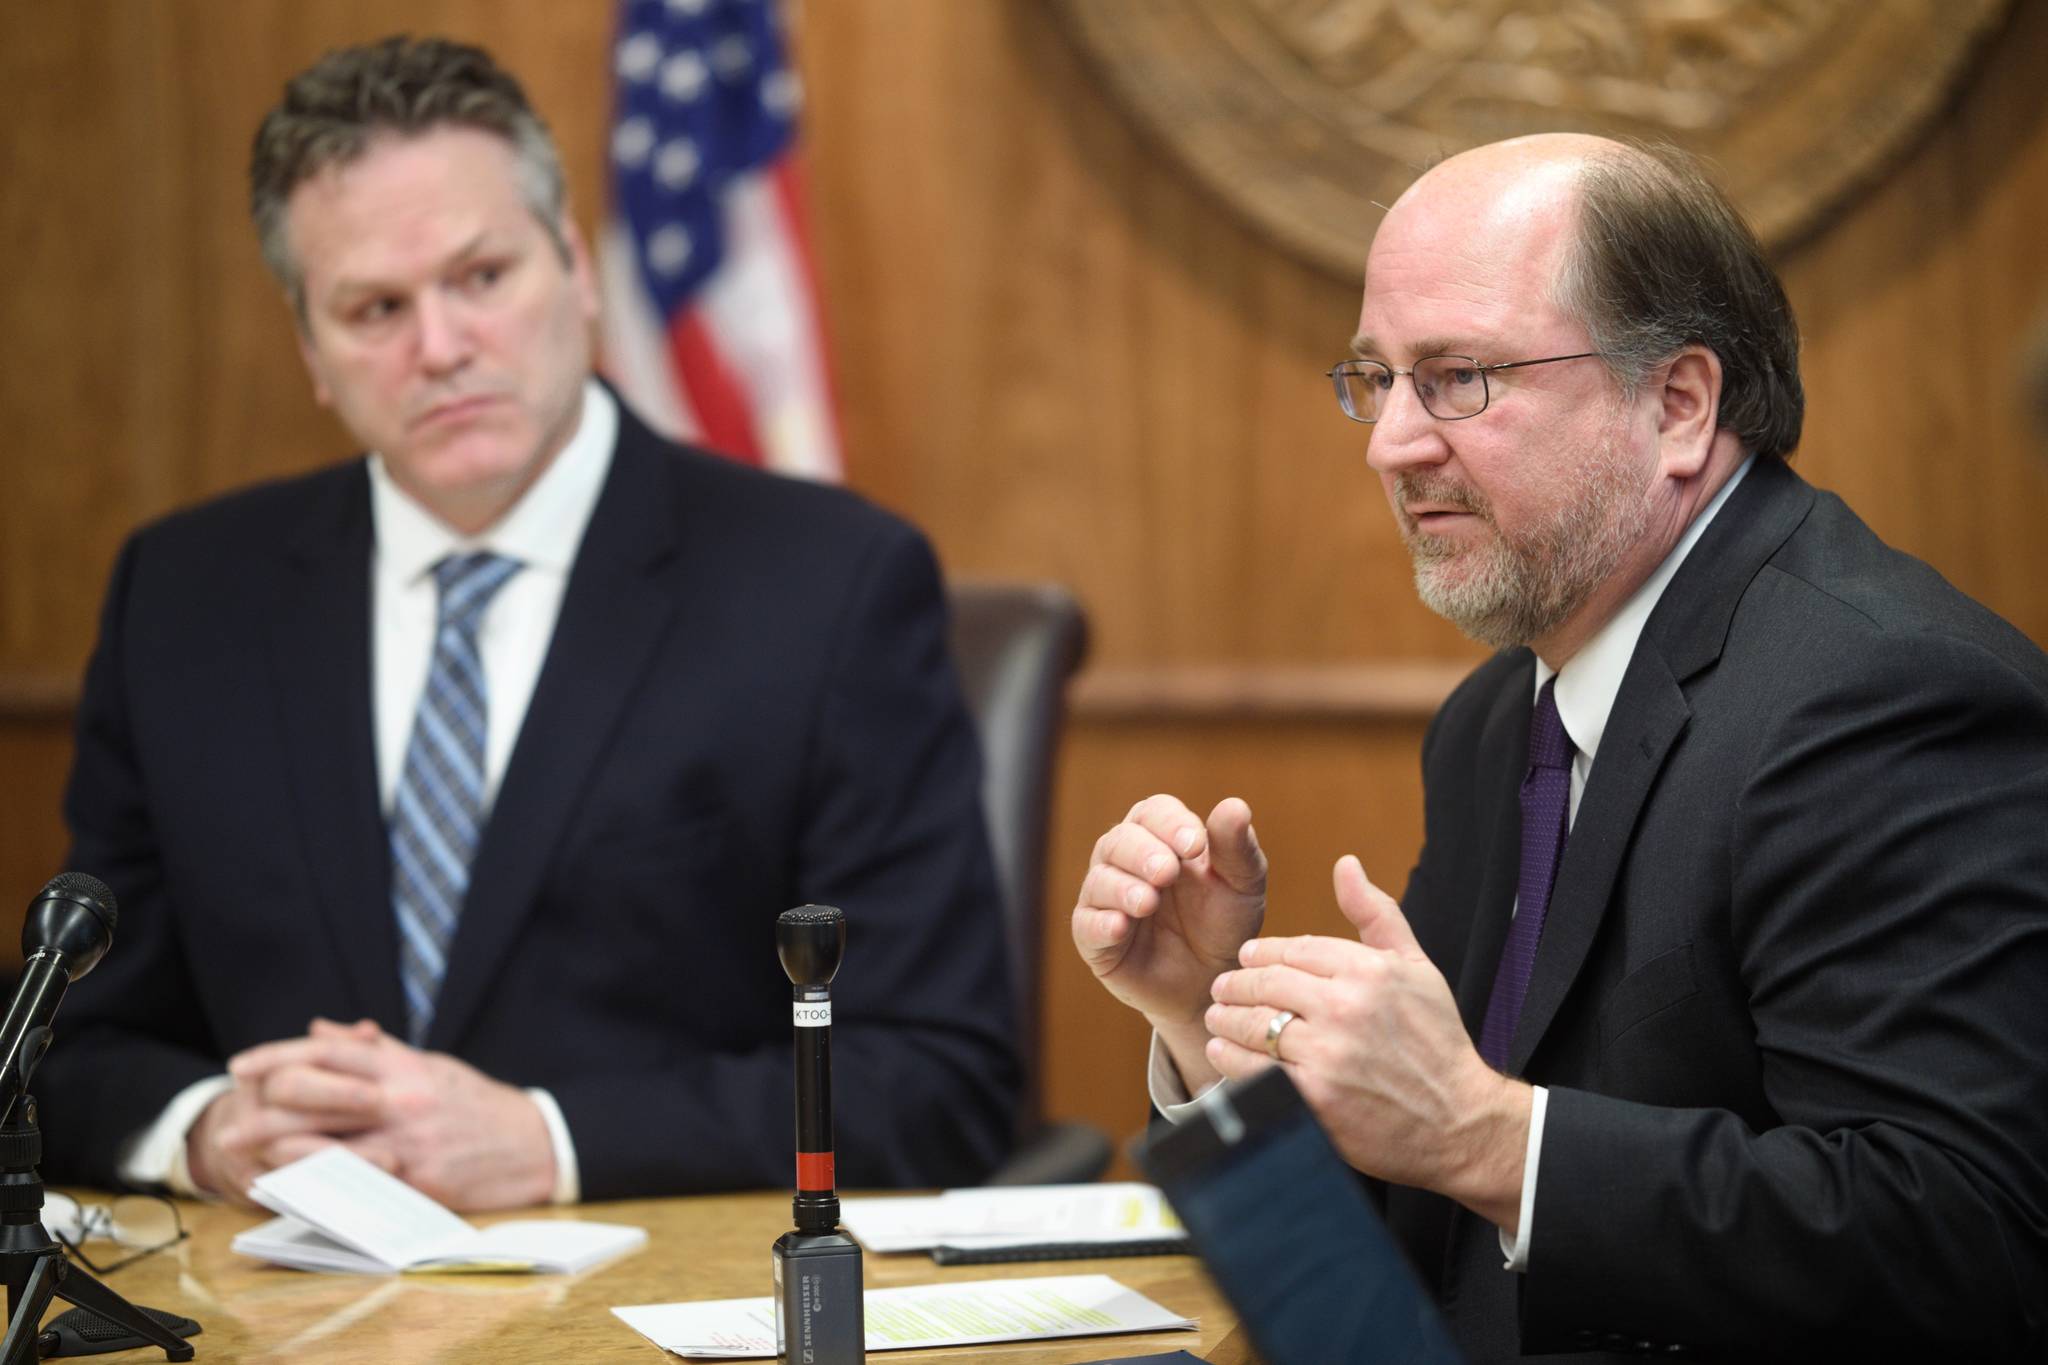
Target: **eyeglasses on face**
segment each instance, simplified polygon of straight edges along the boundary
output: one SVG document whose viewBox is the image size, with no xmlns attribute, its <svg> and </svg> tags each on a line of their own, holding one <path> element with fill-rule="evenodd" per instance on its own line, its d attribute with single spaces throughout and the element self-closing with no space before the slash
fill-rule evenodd
<svg viewBox="0 0 2048 1365">
<path fill-rule="evenodd" d="M 174 1201 L 159 1195 L 139 1194 L 116 1197 L 110 1204 L 81 1205 L 65 1193 L 50 1191 L 45 1196 L 45 1223 L 52 1236 L 83 1266 L 97 1275 L 108 1275 L 189 1237 Z M 94 1260 L 82 1249 L 86 1241 L 108 1241 L 130 1252 L 103 1263 Z"/>
<path fill-rule="evenodd" d="M 1440 420 L 1459 420 L 1475 416 L 1485 410 L 1490 400 L 1488 373 L 1605 355 L 1601 352 L 1588 352 L 1519 361 L 1482 365 L 1469 356 L 1435 355 L 1418 359 L 1411 368 L 1397 369 L 1378 361 L 1354 358 L 1342 361 L 1327 372 L 1334 383 L 1341 408 L 1354 422 L 1373 423 L 1379 419 L 1398 375 L 1409 375 L 1424 410 Z"/>
</svg>

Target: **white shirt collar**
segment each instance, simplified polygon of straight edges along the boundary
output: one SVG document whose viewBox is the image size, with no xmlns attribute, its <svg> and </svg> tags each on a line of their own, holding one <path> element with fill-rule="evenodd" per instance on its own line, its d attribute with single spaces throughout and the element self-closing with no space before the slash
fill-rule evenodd
<svg viewBox="0 0 2048 1365">
<path fill-rule="evenodd" d="M 1626 670 L 1648 618 L 1674 574 L 1755 461 L 1748 456 L 1706 507 L 1695 517 L 1673 549 L 1604 626 L 1558 671 L 1537 657 L 1535 684 L 1537 692 L 1552 675 L 1558 676 L 1555 699 L 1567 734 L 1588 766 L 1595 757 Z"/>
<path fill-rule="evenodd" d="M 539 478 L 499 521 L 476 536 L 462 536 L 437 519 L 394 482 L 380 453 L 367 457 L 376 552 L 400 584 L 417 582 L 448 554 L 485 548 L 518 560 L 524 565 L 566 576 L 608 472 L 616 439 L 619 419 L 616 403 L 602 385 L 586 380 L 577 430 Z"/>
</svg>

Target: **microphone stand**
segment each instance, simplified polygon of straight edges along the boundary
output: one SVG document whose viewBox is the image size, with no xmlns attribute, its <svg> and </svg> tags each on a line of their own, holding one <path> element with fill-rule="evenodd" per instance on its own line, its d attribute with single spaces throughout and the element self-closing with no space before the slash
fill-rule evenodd
<svg viewBox="0 0 2048 1365">
<path fill-rule="evenodd" d="M 108 1320 L 164 1350 L 169 1361 L 193 1360 L 195 1349 L 136 1306 L 67 1260 L 62 1248 L 43 1226 L 44 1189 L 36 1168 L 43 1151 L 34 1096 L 23 1094 L 0 1126 L 0 1279 L 6 1284 L 9 1320 L 4 1342 L 0 1342 L 0 1365 L 28 1365 L 55 1352 L 57 1333 L 42 1331 L 38 1325 L 53 1296 Z"/>
</svg>

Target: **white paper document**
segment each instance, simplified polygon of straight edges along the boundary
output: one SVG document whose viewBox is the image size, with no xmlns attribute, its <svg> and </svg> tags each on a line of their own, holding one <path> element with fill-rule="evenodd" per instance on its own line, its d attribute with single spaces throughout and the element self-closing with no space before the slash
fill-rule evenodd
<svg viewBox="0 0 2048 1365">
<path fill-rule="evenodd" d="M 632 1226 L 568 1220 L 526 1220 L 500 1223 L 481 1230 L 419 1191 L 344 1148 L 330 1147 L 255 1178 L 250 1191 L 254 1200 L 282 1216 L 239 1234 L 230 1245 L 237 1252 L 295 1268 L 370 1273 L 469 1270 L 574 1272 L 645 1244 L 646 1230 Z"/>
<path fill-rule="evenodd" d="M 843 1226 L 871 1252 L 884 1253 L 949 1247 L 962 1249 L 1043 1248 L 1056 1250 L 1101 1247 L 1106 1255 L 1121 1244 L 1185 1240 L 1185 1229 L 1157 1187 L 1131 1182 L 965 1189 L 948 1191 L 936 1196 L 843 1199 L 841 1213 Z"/>
<path fill-rule="evenodd" d="M 975 1281 L 869 1290 L 863 1296 L 866 1351 L 879 1351 L 1197 1328 L 1196 1321 L 1181 1317 L 1103 1274 Z M 685 1357 L 744 1359 L 773 1357 L 776 1353 L 773 1299 L 755 1298 L 613 1308 L 619 1318 L 662 1349 Z"/>
</svg>

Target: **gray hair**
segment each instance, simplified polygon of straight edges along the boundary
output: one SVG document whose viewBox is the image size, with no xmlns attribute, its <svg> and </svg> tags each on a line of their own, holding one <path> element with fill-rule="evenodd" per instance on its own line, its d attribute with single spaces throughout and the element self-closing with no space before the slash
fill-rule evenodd
<svg viewBox="0 0 2048 1365">
<path fill-rule="evenodd" d="M 1635 145 L 1589 160 L 1580 175 L 1579 227 L 1553 284 L 1553 298 L 1565 313 L 1583 325 L 1625 392 L 1634 393 L 1654 369 L 1693 343 L 1716 353 L 1724 371 L 1717 423 L 1738 435 L 1745 449 L 1765 457 L 1787 457 L 1798 444 L 1804 413 L 1797 324 L 1783 288 L 1748 225 L 1692 157 L 1671 146 Z"/>
<path fill-rule="evenodd" d="M 378 135 L 416 136 L 446 125 L 473 128 L 502 136 L 514 150 L 521 196 L 567 260 L 568 246 L 562 230 L 567 193 L 559 154 L 551 135 L 515 79 L 480 48 L 443 39 L 396 35 L 374 43 L 331 51 L 287 83 L 280 101 L 264 118 L 254 138 L 249 165 L 250 209 L 266 265 L 286 291 L 302 326 L 306 318 L 302 269 L 291 251 L 285 212 L 294 189 L 329 168 L 358 160 Z"/>
</svg>

